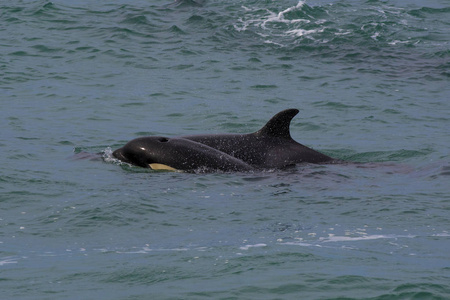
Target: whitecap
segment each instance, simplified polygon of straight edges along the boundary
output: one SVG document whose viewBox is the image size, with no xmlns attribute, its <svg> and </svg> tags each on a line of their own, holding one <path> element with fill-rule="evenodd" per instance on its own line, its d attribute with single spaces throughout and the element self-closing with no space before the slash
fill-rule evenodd
<svg viewBox="0 0 450 300">
<path fill-rule="evenodd" d="M 0 260 L 0 266 L 6 265 L 9 264 L 15 264 L 19 261 L 12 259 L 14 258 L 10 258 L 6 257 Z"/>
<path fill-rule="evenodd" d="M 243 246 L 238 249 L 245 250 L 249 250 L 251 248 L 266 247 L 267 245 L 268 244 L 260 243 L 261 244 L 247 245 Z"/>
<path fill-rule="evenodd" d="M 416 237 L 413 235 L 374 235 L 350 236 L 336 236 L 331 234 L 327 237 L 323 237 L 319 238 L 320 241 L 324 243 L 331 242 L 348 242 L 357 241 L 368 240 L 387 239 L 408 238 L 412 238 Z"/>
</svg>

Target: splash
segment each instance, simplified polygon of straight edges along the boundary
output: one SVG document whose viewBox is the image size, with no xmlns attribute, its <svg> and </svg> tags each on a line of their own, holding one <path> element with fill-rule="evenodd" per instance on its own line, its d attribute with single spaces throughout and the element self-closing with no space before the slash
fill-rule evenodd
<svg viewBox="0 0 450 300">
<path fill-rule="evenodd" d="M 107 147 L 106 149 L 102 151 L 102 156 L 105 162 L 119 163 L 122 162 L 113 156 L 113 152 L 111 148 L 112 147 Z"/>
</svg>

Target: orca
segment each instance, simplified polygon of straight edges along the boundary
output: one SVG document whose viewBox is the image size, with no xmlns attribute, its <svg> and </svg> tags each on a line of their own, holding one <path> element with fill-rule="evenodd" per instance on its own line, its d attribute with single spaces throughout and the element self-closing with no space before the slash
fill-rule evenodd
<svg viewBox="0 0 450 300">
<path fill-rule="evenodd" d="M 181 136 L 176 138 L 158 137 L 153 136 L 147 137 L 142 137 L 132 140 L 122 147 L 113 152 L 114 157 L 124 162 L 134 165 L 148 168 L 186 171 L 205 170 L 210 171 L 214 170 L 229 171 L 251 171 L 261 169 L 278 169 L 302 163 L 334 163 L 335 159 L 305 146 L 293 140 L 290 134 L 290 124 L 292 120 L 298 113 L 299 109 L 287 109 L 276 114 L 259 130 L 253 133 L 243 134 L 214 134 Z"/>
<path fill-rule="evenodd" d="M 150 136 L 148 137 L 142 137 L 132 140 L 122 147 L 113 152 L 113 156 L 122 161 L 130 164 L 146 168 L 151 168 L 155 170 L 173 170 L 203 172 L 213 171 L 238 172 L 250 171 L 255 168 L 238 159 L 218 150 L 197 142 L 188 139 L 178 138 L 170 138 L 159 136 Z"/>
<path fill-rule="evenodd" d="M 242 160 L 247 163 L 255 167 L 264 168 L 280 168 L 301 163 L 323 163 L 335 161 L 335 159 L 307 147 L 293 140 L 290 134 L 290 124 L 292 119 L 298 114 L 299 110 L 295 109 L 288 109 L 278 113 L 269 120 L 264 127 L 254 133 L 246 134 L 220 134 L 183 136 L 183 138 L 198 142 L 204 144 Z"/>
</svg>

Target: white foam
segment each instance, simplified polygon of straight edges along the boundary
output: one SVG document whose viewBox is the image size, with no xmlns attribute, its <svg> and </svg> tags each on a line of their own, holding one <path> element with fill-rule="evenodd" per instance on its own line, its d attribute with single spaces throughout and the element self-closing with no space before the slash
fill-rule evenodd
<svg viewBox="0 0 450 300">
<path fill-rule="evenodd" d="M 302 239 L 299 240 L 301 241 L 277 243 L 280 245 L 296 246 L 307 247 L 327 247 L 323 244 L 328 243 L 345 243 L 354 242 L 367 241 L 381 239 L 391 239 L 395 240 L 401 238 L 413 238 L 417 236 L 411 235 L 367 235 L 363 233 L 359 236 L 347 236 L 349 235 L 341 236 L 337 236 L 333 234 L 329 234 L 328 237 L 321 237 L 316 240 L 309 240 L 305 241 Z M 355 249 L 350 246 L 340 246 L 343 248 L 350 249 Z M 315 237 L 315 234 L 309 234 L 310 237 Z"/>
<path fill-rule="evenodd" d="M 252 19 L 238 18 L 238 24 L 233 25 L 236 30 L 240 32 L 246 30 L 250 27 L 254 27 L 263 29 L 265 33 L 258 32 L 256 33 L 264 38 L 276 36 L 294 36 L 301 37 L 316 33 L 324 32 L 324 28 L 319 28 L 310 30 L 298 29 L 294 29 L 283 32 L 279 32 L 275 29 L 279 23 L 290 25 L 299 23 L 302 24 L 307 24 L 311 22 L 310 20 L 301 18 L 295 19 L 287 19 L 285 14 L 295 11 L 301 10 L 305 4 L 305 1 L 300 1 L 295 5 L 290 7 L 280 12 L 273 12 L 268 9 L 264 9 L 267 14 L 255 19 L 253 14 Z M 252 9 L 248 7 L 244 6 L 242 8 L 247 12 L 253 12 L 262 10 L 257 8 Z M 322 20 L 317 20 L 316 24 L 319 25 L 325 23 L 325 20 L 321 19 Z M 267 39 L 266 43 L 280 45 L 280 44 Z"/>
<path fill-rule="evenodd" d="M 268 23 L 272 23 L 276 22 L 290 24 L 303 22 L 304 23 L 309 23 L 310 21 L 306 19 L 295 19 L 289 20 L 285 19 L 285 14 L 297 10 L 301 10 L 305 3 L 304 1 L 299 1 L 297 5 L 288 8 L 278 13 L 279 14 L 269 11 L 271 10 L 266 10 L 269 14 L 269 16 L 264 20 L 263 21 L 261 25 L 262 28 L 267 29 L 266 24 Z"/>
<path fill-rule="evenodd" d="M 320 245 L 302 242 L 283 242 L 285 243 L 278 243 L 281 245 L 298 246 L 307 247 L 317 246 L 315 247 L 321 247 Z"/>
<path fill-rule="evenodd" d="M 379 38 L 380 33 L 379 32 L 375 32 L 371 37 L 373 40 L 377 40 L 378 36 Z"/>
<path fill-rule="evenodd" d="M 284 18 L 284 14 L 288 13 L 295 10 L 299 10 L 305 5 L 305 1 L 299 1 L 296 6 L 291 7 L 283 11 L 278 14 L 280 18 Z"/>
<path fill-rule="evenodd" d="M 410 235 L 373 235 L 351 236 L 336 236 L 331 234 L 327 237 L 323 237 L 319 238 L 319 241 L 324 243 L 331 242 L 346 242 L 359 241 L 368 240 L 387 239 L 408 238 L 413 238 L 416 236 Z"/>
<path fill-rule="evenodd" d="M 404 44 L 408 44 L 410 42 L 408 41 L 404 41 L 396 40 L 392 40 L 394 41 L 387 43 L 390 45 Z"/>
<path fill-rule="evenodd" d="M 431 235 L 434 237 L 450 237 L 450 234 L 447 232 L 442 232 L 444 233 L 439 233 Z"/>
<path fill-rule="evenodd" d="M 11 259 L 13 258 L 2 258 L 4 259 L 0 260 L 0 266 L 6 265 L 7 264 L 16 264 L 17 262 L 18 261 Z"/>
<path fill-rule="evenodd" d="M 266 247 L 267 245 L 268 244 L 261 243 L 260 244 L 248 245 L 246 245 L 239 248 L 242 250 L 249 250 L 251 248 Z"/>
<path fill-rule="evenodd" d="M 146 254 L 152 252 L 178 252 L 187 251 L 190 249 L 186 248 L 157 248 L 143 247 L 143 248 L 133 251 L 115 251 L 116 253 L 125 254 Z"/>
</svg>

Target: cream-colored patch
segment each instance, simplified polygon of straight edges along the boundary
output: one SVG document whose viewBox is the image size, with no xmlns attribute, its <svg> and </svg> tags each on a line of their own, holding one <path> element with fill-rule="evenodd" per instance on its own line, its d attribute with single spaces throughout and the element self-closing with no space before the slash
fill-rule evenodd
<svg viewBox="0 0 450 300">
<path fill-rule="evenodd" d="M 169 166 L 163 164 L 153 163 L 148 165 L 150 166 L 150 168 L 154 170 L 163 170 L 176 171 L 176 169 Z"/>
</svg>

